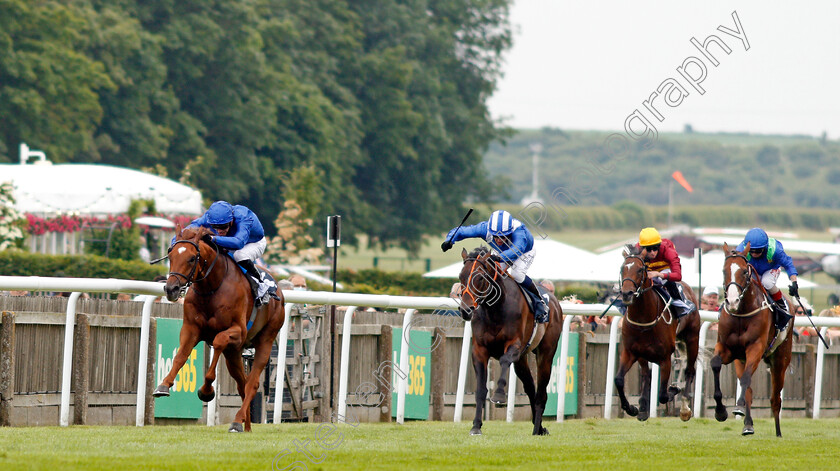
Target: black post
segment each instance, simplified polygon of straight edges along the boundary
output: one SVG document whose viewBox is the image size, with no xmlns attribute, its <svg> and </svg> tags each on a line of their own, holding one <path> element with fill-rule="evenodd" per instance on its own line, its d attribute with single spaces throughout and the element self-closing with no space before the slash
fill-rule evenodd
<svg viewBox="0 0 840 471">
<path fill-rule="evenodd" d="M 333 292 L 336 293 L 337 275 L 337 250 L 340 243 L 340 215 L 327 216 L 327 247 L 333 247 L 333 265 L 332 270 Z M 335 313 L 335 306 L 333 303 L 330 307 L 331 312 L 330 317 L 330 340 L 331 344 L 330 361 L 330 408 L 335 409 L 335 386 L 334 388 L 335 352 L 336 348 L 335 343 L 336 320 Z M 343 339 L 343 341 L 349 341 L 349 339 Z"/>
</svg>

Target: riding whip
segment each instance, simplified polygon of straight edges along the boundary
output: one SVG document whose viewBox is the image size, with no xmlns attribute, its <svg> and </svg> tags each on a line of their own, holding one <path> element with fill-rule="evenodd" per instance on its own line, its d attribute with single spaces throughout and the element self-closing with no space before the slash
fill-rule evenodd
<svg viewBox="0 0 840 471">
<path fill-rule="evenodd" d="M 463 225 L 469 217 L 473 211 L 471 207 L 465 216 L 460 223 L 453 232 L 452 236 L 446 241 L 441 245 L 442 250 L 445 252 L 452 247 L 452 239 L 456 236 L 458 231 Z"/>
<path fill-rule="evenodd" d="M 800 300 L 799 296 L 794 296 L 802 310 L 806 313 L 806 316 L 809 320 L 813 327 L 816 333 L 819 338 L 823 343 L 828 350 L 830 347 L 829 345 L 820 333 L 818 328 L 814 324 L 809 311 L 805 309 Z"/>
</svg>

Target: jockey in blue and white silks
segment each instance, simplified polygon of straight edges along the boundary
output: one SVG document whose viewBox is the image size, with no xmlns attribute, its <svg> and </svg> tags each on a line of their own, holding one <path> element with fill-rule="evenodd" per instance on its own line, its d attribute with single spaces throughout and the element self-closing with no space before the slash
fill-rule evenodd
<svg viewBox="0 0 840 471">
<path fill-rule="evenodd" d="M 762 284 L 775 302 L 778 314 L 776 318 L 776 326 L 780 330 L 786 326 L 791 316 L 786 308 L 783 296 L 776 283 L 783 267 L 791 282 L 789 289 L 790 296 L 798 298 L 798 291 L 797 272 L 790 256 L 786 254 L 781 242 L 769 237 L 763 229 L 753 228 L 748 231 L 743 241 L 737 246 L 736 251 L 742 252 L 749 242 L 750 250 L 746 258 L 760 277 Z"/>
<path fill-rule="evenodd" d="M 208 227 L 215 231 L 217 235 L 213 236 L 213 241 L 219 246 L 230 250 L 234 260 L 257 282 L 257 305 L 268 303 L 268 296 L 276 292 L 276 287 L 270 278 L 266 279 L 260 275 L 253 262 L 261 257 L 266 248 L 267 244 L 263 227 L 255 213 L 245 206 L 239 205 L 233 205 L 224 201 L 215 201 L 202 216 L 192 221 L 188 227 Z"/>
<path fill-rule="evenodd" d="M 532 279 L 527 275 L 527 271 L 533 262 L 536 254 L 533 236 L 524 224 L 510 215 L 507 211 L 497 210 L 491 215 L 490 220 L 473 225 L 450 230 L 446 237 L 447 241 L 455 242 L 469 238 L 482 238 L 488 243 L 493 251 L 502 259 L 501 268 L 507 271 L 514 280 L 534 295 L 540 301 L 536 303 L 536 318 L 539 323 L 548 322 L 548 307 L 545 300 L 540 294 Z"/>
</svg>

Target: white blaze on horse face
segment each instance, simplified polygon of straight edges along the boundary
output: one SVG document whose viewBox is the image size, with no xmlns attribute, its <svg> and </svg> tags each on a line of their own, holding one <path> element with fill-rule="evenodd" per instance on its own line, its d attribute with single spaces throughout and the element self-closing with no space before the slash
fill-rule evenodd
<svg viewBox="0 0 840 471">
<path fill-rule="evenodd" d="M 632 267 L 634 263 L 632 262 L 631 262 L 626 265 L 625 264 L 625 269 L 628 270 Z"/>
<path fill-rule="evenodd" d="M 178 250 L 178 254 L 182 254 L 186 249 L 186 247 L 180 247 Z"/>
<path fill-rule="evenodd" d="M 726 281 L 728 286 L 726 293 L 727 302 L 735 308 L 737 308 L 737 304 L 739 293 L 738 288 L 735 284 L 736 275 L 740 268 L 737 264 L 733 262 L 730 266 L 730 279 Z"/>
</svg>

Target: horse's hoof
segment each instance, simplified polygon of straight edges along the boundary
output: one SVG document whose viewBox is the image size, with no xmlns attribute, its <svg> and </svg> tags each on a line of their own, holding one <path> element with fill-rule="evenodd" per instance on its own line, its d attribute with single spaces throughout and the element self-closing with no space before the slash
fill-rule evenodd
<svg viewBox="0 0 840 471">
<path fill-rule="evenodd" d="M 482 433 L 481 429 L 477 427 L 473 427 L 470 431 L 470 435 L 473 436 L 477 436 L 482 435 Z"/>
<path fill-rule="evenodd" d="M 625 411 L 629 416 L 634 417 L 638 416 L 639 412 L 639 409 L 635 406 L 630 405 L 629 408 L 625 409 Z"/>
<path fill-rule="evenodd" d="M 497 391 L 493 395 L 490 399 L 491 402 L 497 405 L 505 405 L 506 403 L 506 398 L 507 400 L 506 393 Z"/>
<path fill-rule="evenodd" d="M 646 410 L 645 412 L 640 412 L 637 418 L 638 420 L 643 422 L 649 419 L 649 414 Z"/>
<path fill-rule="evenodd" d="M 754 430 L 752 425 L 745 425 L 743 429 L 742 434 L 743 436 L 750 435 L 754 434 Z"/>
<path fill-rule="evenodd" d="M 691 419 L 692 415 L 691 411 L 692 410 L 689 409 L 685 410 L 681 410 L 680 413 L 680 419 L 684 422 L 688 421 Z"/>
<path fill-rule="evenodd" d="M 746 415 L 743 406 L 736 406 L 733 410 L 733 414 L 734 416 L 743 417 Z"/>
<path fill-rule="evenodd" d="M 242 433 L 244 430 L 242 424 L 237 422 L 233 422 L 230 427 L 229 430 L 230 433 Z"/>
<path fill-rule="evenodd" d="M 549 431 L 544 427 L 540 427 L 540 429 L 533 432 L 533 435 L 543 436 L 544 434 L 545 436 L 549 435 Z"/>
<path fill-rule="evenodd" d="M 722 422 L 726 421 L 728 417 L 728 414 L 725 407 L 721 407 L 723 408 L 716 408 L 715 413 L 715 417 L 717 421 Z"/>
<path fill-rule="evenodd" d="M 206 402 L 210 402 L 215 396 L 215 391 L 211 389 L 210 393 L 206 394 L 202 393 L 202 389 L 199 389 L 197 393 L 198 396 L 201 401 Z"/>
<path fill-rule="evenodd" d="M 153 393 L 154 398 L 155 397 L 168 397 L 170 394 L 170 388 L 162 384 L 157 387 Z"/>
<path fill-rule="evenodd" d="M 682 389 L 677 386 L 673 385 L 670 385 L 668 389 L 668 394 L 672 397 L 677 395 L 682 392 Z"/>
</svg>

